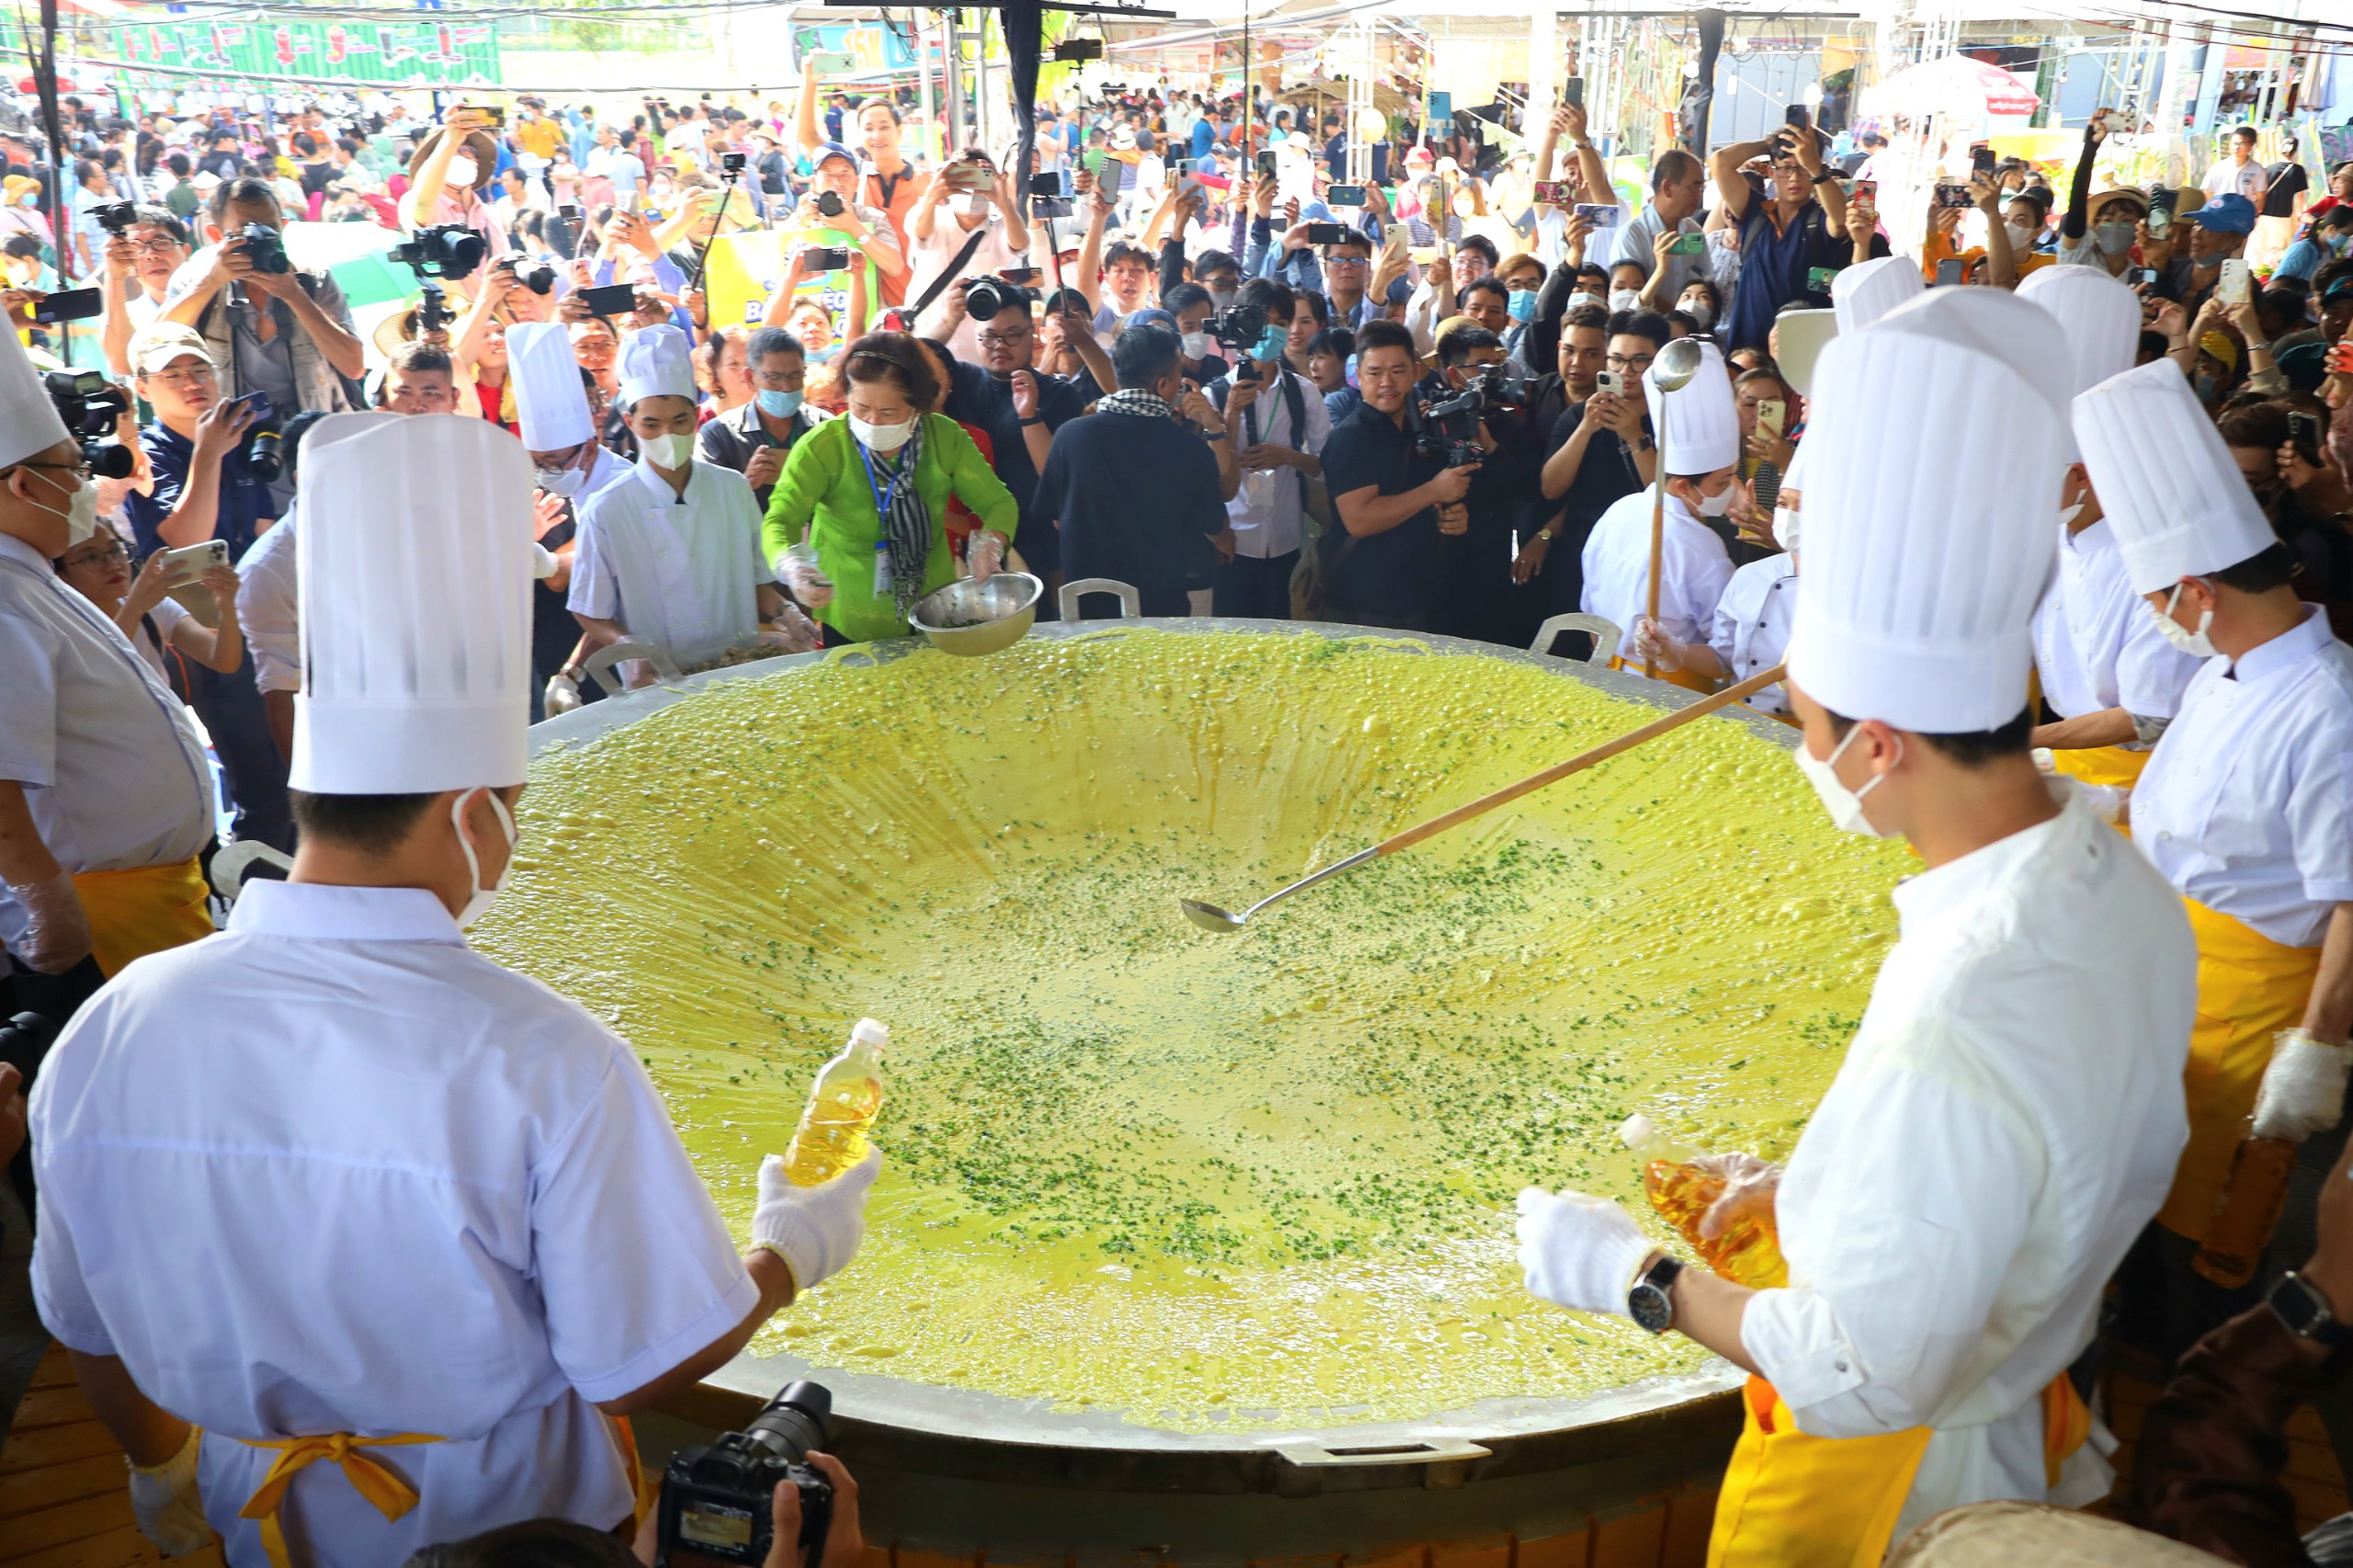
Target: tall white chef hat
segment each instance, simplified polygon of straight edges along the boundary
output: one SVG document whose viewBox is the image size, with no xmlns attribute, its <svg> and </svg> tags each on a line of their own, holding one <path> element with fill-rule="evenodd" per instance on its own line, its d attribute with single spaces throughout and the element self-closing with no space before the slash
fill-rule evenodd
<svg viewBox="0 0 2353 1568">
<path fill-rule="evenodd" d="M 699 396 L 693 379 L 690 345 L 685 335 L 675 326 L 660 325 L 638 330 L 623 338 L 620 358 L 620 396 L 624 408 L 647 396 L 674 395 L 694 400 Z"/>
<path fill-rule="evenodd" d="M 0 332 L 8 341 L 0 351 L 0 465 L 18 463 L 66 439 L 68 433 L 27 352 L 13 332 Z"/>
<path fill-rule="evenodd" d="M 1701 363 L 1686 385 L 1672 392 L 1662 392 L 1648 371 L 1643 378 L 1648 409 L 1665 472 L 1671 476 L 1704 475 L 1737 463 L 1740 445 L 1737 410 L 1723 360 L 1712 341 L 1700 339 Z"/>
<path fill-rule="evenodd" d="M 2200 575 L 2245 562 L 2278 540 L 2227 448 L 2177 365 L 2160 359 L 2109 379 L 2074 400 L 2074 426 L 2092 483 L 2118 542 L 2124 570 L 2135 594 L 2165 590 L 2185 575 Z"/>
<path fill-rule="evenodd" d="M 525 781 L 530 655 L 533 471 L 524 447 L 490 421 L 457 415 L 331 415 L 303 440 L 298 493 L 302 535 L 299 566 L 304 684 L 298 700 L 290 787 L 321 794 L 392 794 L 517 784 Z"/>
<path fill-rule="evenodd" d="M 1832 282 L 1832 300 L 1840 333 L 1854 333 L 1870 325 L 1925 291 L 1919 262 L 1911 256 L 1892 256 L 1868 260 L 1839 270 Z"/>
<path fill-rule="evenodd" d="M 567 327 L 557 323 L 517 323 L 506 328 L 506 338 L 523 446 L 534 452 L 560 451 L 593 439 L 595 433 L 582 372 L 573 350 Z"/>
<path fill-rule="evenodd" d="M 2065 407 L 2034 334 L 2050 332 L 2045 313 L 1998 289 L 1956 288 L 1931 291 L 1858 333 L 1843 333 L 1824 353 L 1805 446 L 1812 453 L 1804 493 L 1805 567 L 1789 655 L 1791 680 L 1832 711 L 1924 733 L 1979 733 L 2012 721 L 2024 707 L 2032 653 L 2028 622 L 2054 561 L 2047 524 L 2057 507 Z M 2033 494 L 1999 493 L 1958 469 L 1959 453 L 2008 453 Z"/>
<path fill-rule="evenodd" d="M 2018 298 L 2030 300 L 2056 319 L 2069 374 L 2063 378 L 2069 396 L 2079 394 L 2132 367 L 2143 325 L 2140 299 L 2133 290 L 2096 267 L 2052 266 L 2029 273 L 2015 290 Z M 2066 461 L 2082 460 L 2071 428 Z"/>
</svg>

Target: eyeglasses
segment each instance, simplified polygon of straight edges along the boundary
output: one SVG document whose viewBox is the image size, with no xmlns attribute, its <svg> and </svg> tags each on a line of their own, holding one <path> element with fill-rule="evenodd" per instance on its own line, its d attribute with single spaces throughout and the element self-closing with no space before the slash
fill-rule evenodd
<svg viewBox="0 0 2353 1568">
<path fill-rule="evenodd" d="M 130 558 L 128 550 L 120 541 L 117 540 L 82 551 L 60 558 L 61 566 L 70 568 L 98 566 L 128 562 Z"/>
<path fill-rule="evenodd" d="M 181 249 L 179 243 L 167 237 L 159 236 L 131 243 L 133 250 L 161 256 L 171 255 Z"/>
<path fill-rule="evenodd" d="M 71 472 L 84 484 L 91 483 L 94 477 L 93 471 L 86 463 L 58 463 L 26 460 L 15 466 L 63 472 Z"/>
<path fill-rule="evenodd" d="M 1630 357 L 1613 354 L 1607 356 L 1605 362 L 1609 369 L 1619 370 L 1645 370 L 1654 361 L 1654 356 Z"/>
<path fill-rule="evenodd" d="M 983 331 L 977 335 L 978 343 L 985 347 L 1005 347 L 1029 340 L 1033 335 L 1029 327 L 1005 331 Z"/>
<path fill-rule="evenodd" d="M 200 366 L 183 369 L 169 369 L 150 374 L 146 379 L 175 387 L 184 387 L 213 381 L 217 373 L 210 366 Z"/>
<path fill-rule="evenodd" d="M 1336 268 L 1357 268 L 1370 267 L 1370 257 L 1345 256 L 1327 256 L 1323 258 L 1324 267 Z"/>
</svg>

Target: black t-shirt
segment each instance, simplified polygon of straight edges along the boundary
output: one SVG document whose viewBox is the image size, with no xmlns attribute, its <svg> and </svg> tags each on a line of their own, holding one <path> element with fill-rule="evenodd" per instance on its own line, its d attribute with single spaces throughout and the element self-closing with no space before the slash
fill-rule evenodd
<svg viewBox="0 0 2353 1568">
<path fill-rule="evenodd" d="M 2267 171 L 2267 192 L 2261 210 L 2261 216 L 2285 218 L 2294 216 L 2294 199 L 2309 189 L 2309 176 L 2302 165 L 2290 161 L 2272 165 Z"/>
<path fill-rule="evenodd" d="M 1206 552 L 1205 537 L 1223 531 L 1228 522 L 1215 459 L 1199 435 L 1167 418 L 1100 412 L 1074 419 L 1057 432 L 1033 500 L 1038 518 L 1060 523 L 1060 562 L 1066 580 L 1100 576 L 1128 583 L 1139 589 L 1145 615 L 1185 615 L 1187 583 Z"/>
<path fill-rule="evenodd" d="M 1375 616 L 1383 623 L 1426 620 L 1438 543 L 1435 508 L 1426 508 L 1392 528 L 1377 534 L 1344 537 L 1329 589 L 1336 607 L 1352 614 Z M 1439 460 L 1415 451 L 1411 437 L 1392 418 L 1364 404 L 1334 429 L 1321 456 L 1327 490 L 1334 500 L 1370 486 L 1384 496 L 1400 494 L 1424 484 L 1442 468 Z"/>
<path fill-rule="evenodd" d="M 315 163 L 305 162 L 299 165 L 301 187 L 306 196 L 322 194 L 341 176 L 342 171 L 330 161 Z"/>
<path fill-rule="evenodd" d="M 1051 538 L 1038 531 L 1051 518 L 1034 510 L 1039 477 L 1024 437 L 1020 419 L 1014 407 L 1010 381 L 1000 381 L 980 367 L 960 360 L 953 362 L 949 394 L 943 411 L 951 418 L 985 429 L 993 445 L 993 469 L 1019 504 L 1019 528 L 1013 543 L 1027 560 L 1053 560 L 1057 549 Z M 1082 415 L 1089 399 L 1066 381 L 1039 373 L 1040 414 L 1051 433 Z"/>
<path fill-rule="evenodd" d="M 1581 550 L 1593 524 L 1615 501 L 1643 487 L 1633 456 L 1620 437 L 1613 430 L 1602 429 L 1590 439 L 1574 481 L 1558 504 L 1566 509 L 1560 540 L 1553 549 Z M 1543 449 L 1548 459 L 1568 442 L 1584 419 L 1585 403 L 1569 404 L 1554 421 Z"/>
</svg>

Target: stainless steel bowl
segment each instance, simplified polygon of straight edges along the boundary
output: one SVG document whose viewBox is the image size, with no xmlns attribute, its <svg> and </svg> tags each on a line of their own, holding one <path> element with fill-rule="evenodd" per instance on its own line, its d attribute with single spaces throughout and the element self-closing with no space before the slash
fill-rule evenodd
<svg viewBox="0 0 2353 1568">
<path fill-rule="evenodd" d="M 1022 573 L 999 572 L 985 581 L 961 577 L 921 597 L 911 609 L 910 623 L 934 648 L 961 657 L 993 653 L 1020 640 L 1031 629 L 1044 585 L 1039 577 Z"/>
</svg>

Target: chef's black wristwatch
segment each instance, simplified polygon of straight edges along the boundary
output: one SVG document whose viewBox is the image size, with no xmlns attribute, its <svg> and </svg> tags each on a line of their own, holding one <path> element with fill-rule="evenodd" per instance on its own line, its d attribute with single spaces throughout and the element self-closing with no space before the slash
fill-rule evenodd
<svg viewBox="0 0 2353 1568">
<path fill-rule="evenodd" d="M 2292 1271 L 2284 1275 L 2266 1298 L 2272 1312 L 2291 1333 L 2335 1349 L 2353 1342 L 2353 1328 L 2336 1319 L 2325 1296 Z"/>
<path fill-rule="evenodd" d="M 1672 1324 L 1673 1313 L 1670 1292 L 1673 1282 L 1686 1266 L 1672 1256 L 1661 1256 L 1641 1275 L 1630 1290 L 1628 1311 L 1635 1324 L 1654 1335 L 1663 1334 Z"/>
</svg>

